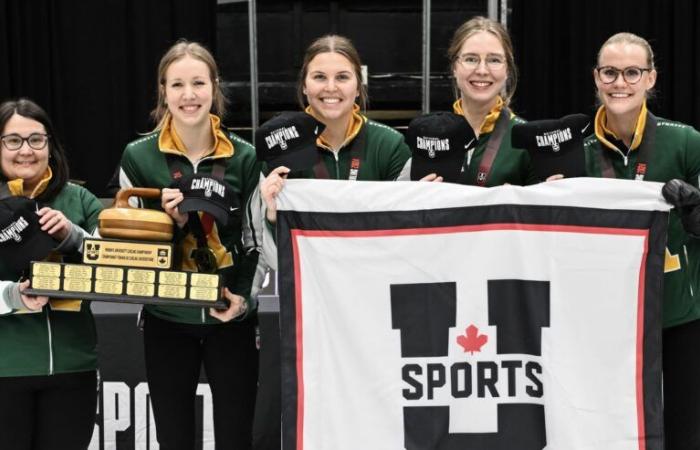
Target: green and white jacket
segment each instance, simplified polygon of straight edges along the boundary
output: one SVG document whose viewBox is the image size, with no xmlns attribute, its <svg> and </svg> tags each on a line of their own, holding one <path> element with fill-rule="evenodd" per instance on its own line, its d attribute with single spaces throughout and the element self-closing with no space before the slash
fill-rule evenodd
<svg viewBox="0 0 700 450">
<path fill-rule="evenodd" d="M 12 271 L 0 259 L 0 327 L 0 377 L 34 376 L 87 371 L 97 369 L 97 342 L 94 322 L 89 302 L 65 300 L 51 300 L 41 311 L 33 312 L 21 309 L 16 300 L 12 300 L 19 274 Z M 64 260 L 81 263 L 82 238 L 97 228 L 97 218 L 102 206 L 98 199 L 86 189 L 72 183 L 68 183 L 48 206 L 61 212 L 73 223 L 73 230 L 67 239 L 57 247 L 56 251 Z"/>
<path fill-rule="evenodd" d="M 161 131 L 152 133 L 128 144 L 123 153 L 120 169 L 120 184 L 122 188 L 135 187 L 165 188 L 170 186 L 173 180 L 167 158 L 175 158 L 183 177 L 193 173 L 211 174 L 216 161 L 224 163 L 224 180 L 238 193 L 241 210 L 249 211 L 247 203 L 259 180 L 260 168 L 253 146 L 232 132 L 220 129 L 218 117 L 211 115 L 212 129 L 215 136 L 215 147 L 213 152 L 193 164 L 180 149 L 182 145 L 167 123 Z M 257 305 L 257 291 L 252 289 L 254 277 L 264 278 L 265 273 L 258 261 L 258 255 L 254 244 L 244 244 L 243 237 L 250 243 L 259 232 L 250 228 L 251 224 L 248 215 L 244 213 L 239 223 L 230 223 L 225 227 L 218 227 L 215 222 L 207 238 L 207 244 L 215 253 L 219 270 L 225 285 L 233 293 L 244 297 L 248 303 L 247 313 L 241 320 L 254 315 Z M 164 320 L 193 324 L 221 324 L 219 320 L 209 316 L 208 308 L 146 305 L 146 310 Z M 196 266 L 190 252 L 197 246 L 196 240 L 190 232 L 183 236 L 176 233 L 175 242 L 178 252 L 182 256 L 180 266 L 175 270 L 196 271 Z M 162 211 L 160 199 L 142 199 L 140 206 Z"/>
<path fill-rule="evenodd" d="M 670 216 L 665 262 L 663 317 L 664 328 L 700 319 L 700 240 L 689 237 L 685 232 L 676 211 L 672 210 Z M 691 126 L 657 117 L 655 144 L 648 161 L 644 181 L 665 182 L 675 178 L 683 180 L 697 187 L 700 174 L 700 133 Z M 629 150 L 605 126 L 605 112 L 602 106 L 596 115 L 595 132 L 584 140 L 584 146 L 586 157 L 587 175 L 597 177 L 602 177 L 601 158 L 603 154 L 608 156 L 617 179 L 635 179 L 637 162 L 639 154 L 638 148 L 641 143 L 646 121 L 646 107 L 642 108 L 634 137 Z"/>
</svg>

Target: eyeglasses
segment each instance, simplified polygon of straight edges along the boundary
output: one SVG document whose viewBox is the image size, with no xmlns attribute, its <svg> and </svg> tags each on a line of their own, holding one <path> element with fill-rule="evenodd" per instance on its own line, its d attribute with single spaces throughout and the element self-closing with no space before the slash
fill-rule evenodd
<svg viewBox="0 0 700 450">
<path fill-rule="evenodd" d="M 481 56 L 474 54 L 465 54 L 457 57 L 457 61 L 464 67 L 472 70 L 476 68 L 481 64 L 482 60 Z M 487 55 L 483 60 L 489 70 L 497 70 L 502 69 L 505 64 L 505 57 L 500 55 Z"/>
<path fill-rule="evenodd" d="M 37 150 L 41 150 L 46 148 L 50 135 L 39 133 L 32 133 L 27 138 L 14 133 L 0 136 L 0 140 L 6 149 L 10 151 L 16 151 L 20 149 L 25 141 L 26 141 L 30 148 Z"/>
<path fill-rule="evenodd" d="M 622 70 L 612 66 L 596 67 L 599 78 L 604 84 L 610 84 L 616 81 L 621 73 L 622 74 L 624 81 L 630 84 L 635 84 L 640 81 L 644 72 L 650 72 L 652 68 L 642 68 L 634 66 L 627 67 Z"/>
</svg>

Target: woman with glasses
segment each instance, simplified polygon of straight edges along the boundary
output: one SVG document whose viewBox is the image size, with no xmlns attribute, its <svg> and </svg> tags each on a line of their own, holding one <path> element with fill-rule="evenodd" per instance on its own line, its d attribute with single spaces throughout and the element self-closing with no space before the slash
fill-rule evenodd
<svg viewBox="0 0 700 450">
<path fill-rule="evenodd" d="M 175 243 L 180 259 L 179 270 L 217 272 L 223 277 L 223 294 L 230 307 L 223 311 L 205 308 L 147 305 L 144 310 L 144 346 L 147 377 L 160 449 L 194 449 L 196 432 L 195 425 L 196 393 L 200 376 L 200 367 L 204 366 L 212 394 L 214 431 L 217 448 L 248 449 L 252 448 L 252 427 L 257 385 L 258 355 L 256 344 L 256 300 L 251 288 L 257 265 L 257 251 L 247 252 L 240 244 L 246 218 L 241 214 L 232 215 L 226 226 L 219 226 L 209 214 L 181 213 L 177 207 L 185 198 L 179 189 L 170 187 L 175 180 L 196 173 L 226 182 L 237 195 L 226 200 L 238 202 L 238 211 L 244 211 L 247 200 L 259 181 L 260 168 L 252 145 L 220 125 L 225 109 L 225 99 L 219 79 L 217 65 L 211 53 L 198 42 L 178 41 L 163 55 L 158 68 L 157 103 L 152 115 L 157 126 L 153 132 L 127 145 L 121 160 L 120 187 L 149 187 L 162 189 L 161 199 L 143 199 L 144 206 L 163 210 L 171 216 L 177 225 Z"/>
<path fill-rule="evenodd" d="M 592 176 L 664 182 L 674 179 L 681 179 L 697 187 L 700 174 L 700 134 L 693 127 L 654 116 L 647 108 L 647 98 L 653 90 L 657 75 L 652 48 L 644 38 L 628 33 L 618 33 L 609 38 L 600 49 L 593 75 L 600 106 L 595 118 L 594 134 L 585 139 L 587 171 Z M 672 210 L 669 224 L 665 263 L 663 318 L 663 372 L 666 448 L 671 450 L 700 448 L 700 359 L 697 353 L 700 335 L 700 241 L 687 235 L 676 212 Z"/>
<path fill-rule="evenodd" d="M 0 260 L 0 372 L 0 447 L 4 450 L 23 449 L 86 449 L 90 443 L 95 421 L 97 394 L 97 362 L 95 326 L 88 302 L 58 300 L 26 295 L 23 291 L 29 287 L 29 281 L 18 281 L 22 275 L 5 260 Z M 55 132 L 47 113 L 31 100 L 21 99 L 0 104 L 0 197 L 21 196 L 36 200 L 41 228 L 55 239 L 56 246 L 51 255 L 79 263 L 83 237 L 96 229 L 101 205 L 98 199 L 85 189 L 68 181 L 68 167 L 65 153 L 55 136 Z"/>
<path fill-rule="evenodd" d="M 457 99 L 453 104 L 453 112 L 464 117 L 474 131 L 476 139 L 465 153 L 460 183 L 488 187 L 506 184 L 525 185 L 537 182 L 527 151 L 511 147 L 511 133 L 512 125 L 525 122 L 511 111 L 509 107 L 517 86 L 517 68 L 514 61 L 513 48 L 508 33 L 500 23 L 484 17 L 474 17 L 460 26 L 453 35 L 448 51 Z M 409 165 L 402 173 L 401 179 L 408 179 Z M 426 180 L 435 178 L 428 176 Z"/>
</svg>

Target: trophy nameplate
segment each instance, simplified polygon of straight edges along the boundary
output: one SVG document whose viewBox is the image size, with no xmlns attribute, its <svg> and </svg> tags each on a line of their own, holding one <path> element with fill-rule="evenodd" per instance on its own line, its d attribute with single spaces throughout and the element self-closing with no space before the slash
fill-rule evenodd
<svg viewBox="0 0 700 450">
<path fill-rule="evenodd" d="M 173 262 L 173 245 L 169 243 L 162 243 L 143 241 L 132 241 L 86 238 L 83 244 L 83 263 L 102 266 L 106 265 L 126 267 L 138 267 L 156 269 L 171 269 Z"/>
<path fill-rule="evenodd" d="M 57 277 L 51 277 L 35 276 L 32 280 L 32 286 L 37 289 L 50 290 L 60 290 L 60 283 L 61 279 Z"/>
<path fill-rule="evenodd" d="M 67 291 L 71 291 L 84 293 L 91 292 L 92 288 L 92 283 L 91 279 L 65 278 L 63 281 L 63 290 Z M 40 287 L 31 285 L 37 289 Z"/>
<path fill-rule="evenodd" d="M 159 276 L 158 283 L 166 285 L 172 285 L 185 286 L 187 283 L 187 272 L 163 271 L 159 272 Z"/>
<path fill-rule="evenodd" d="M 132 269 L 131 268 L 127 270 L 127 282 L 146 283 L 155 283 L 156 276 L 156 272 L 154 270 Z"/>
<path fill-rule="evenodd" d="M 221 277 L 216 274 L 205 274 L 180 271 L 80 264 L 33 262 L 31 266 L 31 288 L 24 291 L 30 295 L 43 295 L 55 298 L 66 298 L 99 301 L 186 306 L 206 306 L 225 309 L 227 305 L 221 298 Z"/>
<path fill-rule="evenodd" d="M 155 293 L 155 284 L 151 283 L 127 282 L 127 295 L 138 296 L 153 297 Z"/>
</svg>

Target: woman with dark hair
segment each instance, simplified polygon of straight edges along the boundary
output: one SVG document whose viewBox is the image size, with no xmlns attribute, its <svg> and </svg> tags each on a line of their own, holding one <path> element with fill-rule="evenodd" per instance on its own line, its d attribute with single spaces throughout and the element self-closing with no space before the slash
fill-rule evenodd
<svg viewBox="0 0 700 450">
<path fill-rule="evenodd" d="M 169 49 L 161 59 L 157 76 L 158 101 L 152 115 L 157 125 L 153 133 L 127 144 L 121 162 L 120 187 L 148 187 L 161 189 L 161 199 L 143 199 L 145 207 L 165 210 L 177 224 L 175 245 L 181 257 L 178 269 L 193 272 L 207 270 L 221 274 L 229 309 L 222 311 L 203 308 L 147 305 L 144 309 L 144 346 L 147 377 L 160 449 L 191 449 L 195 447 L 195 402 L 201 367 L 204 366 L 212 394 L 214 431 L 217 448 L 248 449 L 252 448 L 252 427 L 257 385 L 258 353 L 255 340 L 256 314 L 256 294 L 251 288 L 256 272 L 257 252 L 244 249 L 241 244 L 243 229 L 247 226 L 243 215 L 233 216 L 226 226 L 218 226 L 207 213 L 193 221 L 194 213 L 181 213 L 177 208 L 184 198 L 180 189 L 170 187 L 175 179 L 201 173 L 230 185 L 242 212 L 259 179 L 260 168 L 252 145 L 221 126 L 225 103 L 215 60 L 208 50 L 196 42 L 179 41 Z M 211 252 L 211 267 L 205 268 L 198 264 L 194 254 L 200 250 Z"/>
<path fill-rule="evenodd" d="M 326 126 L 317 140 L 318 156 L 326 170 L 309 170 L 291 174 L 287 167 L 281 166 L 271 171 L 261 183 L 260 192 L 266 206 L 266 218 L 271 223 L 276 222 L 276 197 L 283 187 L 285 178 L 327 178 L 352 181 L 356 180 L 375 181 L 396 180 L 410 155 L 410 151 L 401 134 L 391 128 L 368 119 L 363 113 L 367 104 L 367 93 L 361 77 L 361 64 L 358 52 L 348 38 L 336 35 L 327 35 L 315 40 L 306 50 L 297 86 L 297 95 L 301 108 Z"/>
<path fill-rule="evenodd" d="M 647 108 L 647 98 L 653 91 L 657 76 L 652 48 L 646 39 L 630 33 L 619 33 L 610 37 L 599 50 L 596 66 L 592 73 L 600 105 L 594 121 L 594 133 L 585 139 L 587 171 L 590 176 L 664 182 L 674 179 L 682 180 L 697 188 L 700 175 L 700 133 L 691 126 L 655 116 Z M 695 344 L 700 344 L 700 263 L 700 241 L 686 232 L 677 210 L 673 210 L 670 216 L 666 248 L 663 311 L 663 388 L 666 449 L 672 450 L 699 449 L 700 445 L 700 362 Z"/>
<path fill-rule="evenodd" d="M 0 261 L 0 376 L 0 446 L 3 450 L 56 448 L 85 449 L 89 445 L 95 420 L 97 393 L 97 364 L 95 327 L 88 303 L 77 300 L 49 300 L 45 297 L 32 297 L 22 292 L 29 287 L 29 281 L 16 281 L 23 275 L 8 265 L 8 261 Z M 23 196 L 36 200 L 41 228 L 56 240 L 56 247 L 52 253 L 66 260 L 79 262 L 83 237 L 96 229 L 101 205 L 97 198 L 85 189 L 68 181 L 68 167 L 65 155 L 46 112 L 31 100 L 21 99 L 0 104 L 0 197 Z"/>
</svg>

